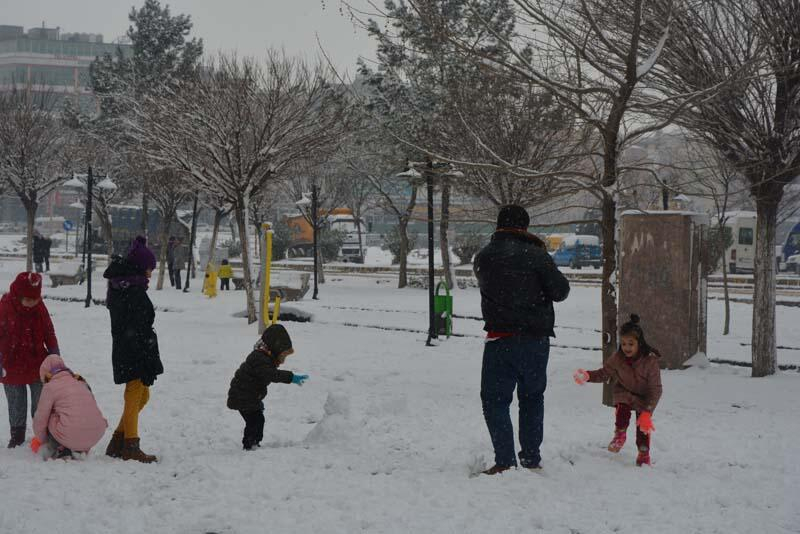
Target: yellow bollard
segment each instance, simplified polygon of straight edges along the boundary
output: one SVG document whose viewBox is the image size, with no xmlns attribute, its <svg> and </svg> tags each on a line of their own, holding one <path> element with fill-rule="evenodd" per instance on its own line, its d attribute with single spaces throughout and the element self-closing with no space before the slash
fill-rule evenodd
<svg viewBox="0 0 800 534">
<path fill-rule="evenodd" d="M 280 311 L 280 297 L 275 298 L 272 315 L 270 313 L 269 306 L 271 298 L 270 290 L 271 282 L 272 241 L 273 236 L 270 224 L 266 223 L 262 225 L 265 242 L 264 252 L 264 265 L 262 265 L 264 277 L 264 286 L 262 296 L 262 308 L 263 328 L 277 323 Z"/>
</svg>

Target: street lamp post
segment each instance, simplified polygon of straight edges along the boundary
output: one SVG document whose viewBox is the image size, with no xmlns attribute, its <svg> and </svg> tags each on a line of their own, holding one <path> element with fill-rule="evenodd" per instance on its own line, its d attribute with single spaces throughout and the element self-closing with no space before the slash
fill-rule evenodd
<svg viewBox="0 0 800 534">
<path fill-rule="evenodd" d="M 85 307 L 90 307 L 92 300 L 92 241 L 93 237 L 92 228 L 92 213 L 93 191 L 95 186 L 93 171 L 89 165 L 87 174 L 77 174 L 73 173 L 73 178 L 67 181 L 64 185 L 69 187 L 86 188 L 86 193 L 84 241 L 84 253 L 85 269 L 87 285 L 87 294 L 85 302 Z M 117 187 L 107 174 L 96 186 L 102 190 L 115 190 Z M 85 183 L 80 179 L 86 179 Z"/>
<path fill-rule="evenodd" d="M 314 289 L 312 299 L 314 300 L 318 300 L 318 210 L 317 187 L 316 185 L 312 185 L 312 217 L 313 227 L 312 231 L 313 235 L 314 272 Z"/>
<path fill-rule="evenodd" d="M 453 169 L 449 163 L 437 164 L 428 156 L 424 162 L 408 162 L 408 169 L 396 176 L 417 180 L 424 175 L 427 193 L 428 273 L 428 300 L 429 316 L 428 335 L 425 346 L 433 346 L 432 339 L 438 339 L 438 333 L 436 328 L 435 303 L 434 232 L 434 175 L 456 177 L 464 177 L 463 173 Z M 416 168 L 422 170 L 421 174 Z"/>
</svg>

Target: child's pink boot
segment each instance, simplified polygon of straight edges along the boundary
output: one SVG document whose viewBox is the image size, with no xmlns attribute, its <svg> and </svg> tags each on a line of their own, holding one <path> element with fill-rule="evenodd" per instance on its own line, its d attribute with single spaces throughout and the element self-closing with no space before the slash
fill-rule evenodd
<svg viewBox="0 0 800 534">
<path fill-rule="evenodd" d="M 614 436 L 612 440 L 609 444 L 608 449 L 610 452 L 617 453 L 622 449 L 626 441 L 626 433 L 627 429 L 616 429 Z"/>
<path fill-rule="evenodd" d="M 645 465 L 649 466 L 651 465 L 651 461 L 649 453 L 649 449 L 644 447 L 640 449 L 636 461 L 636 465 L 639 466 Z"/>
</svg>

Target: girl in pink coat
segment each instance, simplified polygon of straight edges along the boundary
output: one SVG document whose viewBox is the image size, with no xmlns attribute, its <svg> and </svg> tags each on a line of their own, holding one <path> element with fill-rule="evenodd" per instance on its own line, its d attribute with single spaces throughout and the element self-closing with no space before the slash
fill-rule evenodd
<svg viewBox="0 0 800 534">
<path fill-rule="evenodd" d="M 44 385 L 34 419 L 33 426 L 36 438 L 40 443 L 49 445 L 42 453 L 45 458 L 50 456 L 60 458 L 71 456 L 72 452 L 88 452 L 103 436 L 107 427 L 107 422 L 100 411 L 89 387 L 84 379 L 67 368 L 62 358 L 57 355 L 49 355 L 40 366 L 40 377 Z"/>
</svg>

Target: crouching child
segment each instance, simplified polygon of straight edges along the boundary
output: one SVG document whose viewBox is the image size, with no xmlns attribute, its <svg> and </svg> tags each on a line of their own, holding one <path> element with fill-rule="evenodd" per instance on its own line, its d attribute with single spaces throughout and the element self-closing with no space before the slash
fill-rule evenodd
<svg viewBox="0 0 800 534">
<path fill-rule="evenodd" d="M 89 386 L 81 376 L 71 372 L 59 355 L 49 355 L 42 363 L 39 371 L 41 380 L 44 384 L 33 422 L 35 437 L 30 447 L 44 458 L 69 458 L 74 453 L 88 453 L 103 436 L 108 425 L 99 408 Z"/>
<path fill-rule="evenodd" d="M 265 420 L 263 399 L 266 398 L 268 385 L 275 382 L 280 383 L 301 385 L 308 379 L 308 375 L 296 374 L 278 369 L 293 352 L 292 344 L 289 334 L 282 325 L 276 324 L 267 328 L 254 348 L 236 372 L 230 384 L 227 401 L 227 408 L 239 411 L 245 422 L 244 434 L 242 441 L 244 450 L 252 450 L 260 445 L 262 439 Z"/>
</svg>

